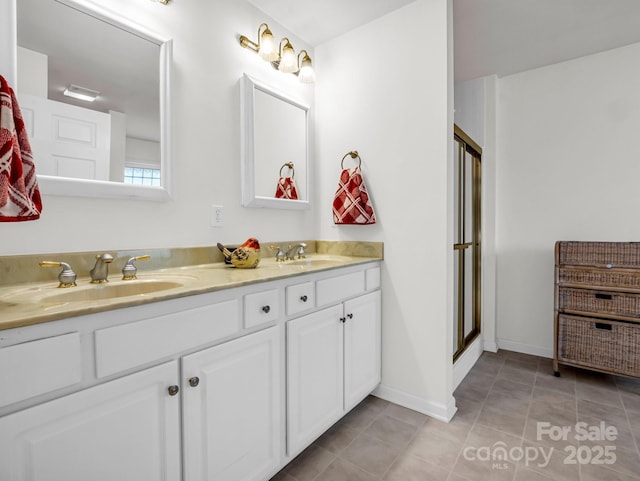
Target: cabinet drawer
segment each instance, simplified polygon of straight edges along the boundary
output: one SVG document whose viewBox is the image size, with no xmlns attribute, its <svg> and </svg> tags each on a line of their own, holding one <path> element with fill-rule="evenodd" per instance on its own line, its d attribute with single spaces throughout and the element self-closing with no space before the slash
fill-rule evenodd
<svg viewBox="0 0 640 481">
<path fill-rule="evenodd" d="M 314 282 L 307 282 L 286 287 L 286 311 L 287 315 L 291 315 L 299 313 L 315 307 L 315 286 Z"/>
<path fill-rule="evenodd" d="M 365 271 L 361 271 L 334 277 L 317 281 L 316 286 L 316 299 L 318 307 L 327 305 L 359 294 L 365 292 Z"/>
<path fill-rule="evenodd" d="M 560 314 L 558 322 L 558 356 L 559 360 L 607 371 L 634 376 L 640 376 L 640 353 L 638 347 L 640 343 L 640 324 L 632 322 L 620 322 Z"/>
<path fill-rule="evenodd" d="M 277 288 L 272 290 L 262 291 L 257 293 L 244 296 L 244 327 L 249 328 L 277 320 L 279 317 L 279 300 Z"/>
<path fill-rule="evenodd" d="M 54 337 L 36 340 L 0 349 L 0 407 L 4 406 L 39 395 L 76 384 L 81 381 L 82 374 L 81 367 L 81 348 L 80 335 L 76 332 L 66 334 Z"/>
<path fill-rule="evenodd" d="M 589 287 L 598 286 L 623 289 L 623 290 L 630 289 L 640 290 L 640 271 L 636 270 L 596 268 L 587 268 L 583 267 L 570 266 L 558 268 L 558 282 L 561 284 L 570 284 L 576 286 L 587 286 Z"/>
<path fill-rule="evenodd" d="M 230 336 L 240 331 L 240 310 L 238 300 L 234 299 L 211 305 L 114 327 L 95 331 L 96 373 L 97 377 L 103 377 L 160 359 L 167 356 Z"/>
<path fill-rule="evenodd" d="M 561 287 L 558 293 L 559 310 L 564 310 L 591 313 L 604 315 L 605 314 L 627 317 L 640 318 L 640 294 L 620 292 L 600 291 L 589 289 L 577 289 Z"/>
<path fill-rule="evenodd" d="M 595 242 L 573 241 L 558 241 L 556 244 L 556 265 L 575 265 L 609 267 L 640 268 L 640 242 Z"/>
</svg>

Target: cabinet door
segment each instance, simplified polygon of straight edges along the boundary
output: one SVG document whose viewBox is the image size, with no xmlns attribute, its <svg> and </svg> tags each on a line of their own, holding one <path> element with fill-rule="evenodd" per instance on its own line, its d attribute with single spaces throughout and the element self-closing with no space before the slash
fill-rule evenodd
<svg viewBox="0 0 640 481">
<path fill-rule="evenodd" d="M 178 383 L 177 361 L 168 363 L 0 418 L 0 479 L 15 481 L 128 481 L 152 480 L 177 481 L 181 478 L 180 457 L 179 396 L 168 394 L 168 387 Z"/>
<path fill-rule="evenodd" d="M 344 327 L 345 331 L 345 355 L 345 394 L 344 399 L 346 411 L 350 410 L 370 393 L 380 383 L 381 359 L 381 312 L 380 291 L 376 291 L 344 303 L 344 311 L 346 319 Z"/>
<path fill-rule="evenodd" d="M 342 304 L 287 322 L 287 371 L 288 423 L 288 453 L 291 457 L 296 454 L 316 438 L 343 415 L 343 343 Z"/>
<path fill-rule="evenodd" d="M 279 467 L 281 458 L 281 372 L 280 327 L 273 327 L 185 357 L 183 361 L 183 406 L 185 470 L 185 481 L 198 481 L 213 480 L 236 481 L 264 480 Z"/>
</svg>

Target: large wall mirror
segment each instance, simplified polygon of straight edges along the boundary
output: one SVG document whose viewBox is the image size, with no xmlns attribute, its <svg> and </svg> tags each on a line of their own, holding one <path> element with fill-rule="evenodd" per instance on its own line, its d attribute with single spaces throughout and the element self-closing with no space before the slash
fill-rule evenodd
<svg viewBox="0 0 640 481">
<path fill-rule="evenodd" d="M 32 147 L 41 191 L 45 194 L 166 200 L 170 198 L 171 174 L 171 160 L 169 113 L 169 82 L 173 42 L 89 0 L 1 0 L 13 4 L 16 22 L 15 87 Z M 63 95 L 64 89 L 77 90 L 76 86 L 97 92 L 97 100 L 90 102 Z M 8 15 L 0 24 L 11 21 L 12 15 Z"/>
<path fill-rule="evenodd" d="M 260 81 L 245 74 L 241 80 L 242 154 L 242 198 L 244 207 L 252 207 L 290 209 L 309 209 L 309 160 L 308 135 L 309 107 L 300 101 L 275 89 Z M 288 184 L 293 179 L 297 193 L 297 199 L 277 196 L 278 184 L 281 177 L 287 179 Z"/>
</svg>

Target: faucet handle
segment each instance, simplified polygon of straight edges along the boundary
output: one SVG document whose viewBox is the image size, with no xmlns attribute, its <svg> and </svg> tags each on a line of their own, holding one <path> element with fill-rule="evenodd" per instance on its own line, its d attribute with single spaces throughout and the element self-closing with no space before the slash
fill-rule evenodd
<svg viewBox="0 0 640 481">
<path fill-rule="evenodd" d="M 307 246 L 307 244 L 302 242 L 298 244 L 298 253 L 297 257 L 298 259 L 302 259 L 306 258 L 306 253 L 305 249 Z"/>
<path fill-rule="evenodd" d="M 42 267 L 62 267 L 62 271 L 60 273 L 58 277 L 59 283 L 58 287 L 61 288 L 72 287 L 77 286 L 76 281 L 77 276 L 68 263 L 55 261 L 42 261 L 38 264 Z"/>
<path fill-rule="evenodd" d="M 276 245 L 270 245 L 269 248 L 274 251 L 278 250 L 277 251 L 275 258 L 276 258 L 276 262 L 284 262 L 285 258 L 285 254 L 282 250 L 280 246 Z"/>
<path fill-rule="evenodd" d="M 150 257 L 150 255 L 143 255 L 141 256 L 136 256 L 129 258 L 124 267 L 122 268 L 123 280 L 132 280 L 137 279 L 137 268 L 134 263 L 135 261 L 144 260 L 148 260 Z"/>
</svg>

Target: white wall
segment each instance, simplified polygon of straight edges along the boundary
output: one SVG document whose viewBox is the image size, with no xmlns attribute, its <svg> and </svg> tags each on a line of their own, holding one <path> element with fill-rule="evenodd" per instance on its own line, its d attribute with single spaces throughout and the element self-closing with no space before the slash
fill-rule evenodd
<svg viewBox="0 0 640 481">
<path fill-rule="evenodd" d="M 316 88 L 317 122 L 317 154 L 320 212 L 320 237 L 328 239 L 384 241 L 383 298 L 383 385 L 379 393 L 398 402 L 445 418 L 451 411 L 451 260 L 447 169 L 453 135 L 451 67 L 448 49 L 450 17 L 447 0 L 419 0 L 395 12 L 315 48 L 319 73 Z M 379 221 L 375 226 L 333 226 L 330 209 L 340 170 L 340 162 L 345 153 L 355 149 L 360 153 L 365 181 Z M 345 166 L 354 164 L 347 158 Z"/>
<path fill-rule="evenodd" d="M 497 168 L 496 177 L 498 333 L 500 347 L 551 356 L 553 345 L 553 292 L 554 244 L 556 240 L 637 241 L 640 237 L 638 214 L 640 203 L 640 165 L 635 144 L 640 124 L 640 43 L 626 47 L 499 79 L 497 101 Z"/>
<path fill-rule="evenodd" d="M 313 49 L 244 1 L 189 2 L 175 1 L 166 6 L 148 1 L 112 0 L 107 7 L 152 30 L 174 39 L 172 90 L 174 177 L 174 200 L 166 203 L 136 201 L 44 196 L 42 218 L 35 222 L 5 223 L 0 226 L 0 255 L 74 251 L 98 251 L 133 248 L 202 245 L 240 242 L 251 236 L 267 240 L 314 238 L 316 234 L 318 204 L 306 211 L 247 209 L 241 207 L 240 176 L 240 102 L 239 81 L 244 71 L 304 100 L 314 108 L 314 85 L 301 85 L 294 76 L 278 73 L 251 51 L 239 47 L 238 36 L 243 33 L 255 41 L 259 23 L 266 21 L 277 38 L 288 36 L 296 49 L 306 48 L 315 61 Z M 217 229 L 210 226 L 212 203 L 225 207 L 225 226 Z M 313 143 L 310 148 L 313 163 Z"/>
</svg>

